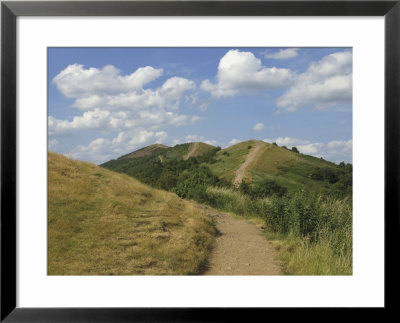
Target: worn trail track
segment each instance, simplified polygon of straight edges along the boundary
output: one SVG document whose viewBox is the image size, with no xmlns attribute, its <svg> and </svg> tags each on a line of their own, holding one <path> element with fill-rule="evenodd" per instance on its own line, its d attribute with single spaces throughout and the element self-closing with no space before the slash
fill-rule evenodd
<svg viewBox="0 0 400 323">
<path fill-rule="evenodd" d="M 184 160 L 188 160 L 189 158 L 194 156 L 197 151 L 197 150 L 200 145 L 200 143 L 199 142 L 195 142 L 193 146 L 191 148 L 187 155 L 184 156 Z"/>
<path fill-rule="evenodd" d="M 277 254 L 270 242 L 263 237 L 260 229 L 254 224 L 242 219 L 238 219 L 230 215 L 222 213 L 209 209 L 209 214 L 215 218 L 220 235 L 217 237 L 216 246 L 211 255 L 205 275 L 283 275 L 281 264 L 277 259 Z"/>
<path fill-rule="evenodd" d="M 260 144 L 258 144 L 247 156 L 246 160 L 236 172 L 236 175 L 233 184 L 238 188 L 242 181 L 248 166 L 250 165 L 256 156 L 263 146 Z"/>
</svg>

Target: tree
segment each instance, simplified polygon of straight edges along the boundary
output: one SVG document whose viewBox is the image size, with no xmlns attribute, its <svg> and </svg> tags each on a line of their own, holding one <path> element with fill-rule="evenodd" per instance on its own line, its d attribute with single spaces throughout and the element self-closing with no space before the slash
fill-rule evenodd
<svg viewBox="0 0 400 323">
<path fill-rule="evenodd" d="M 294 145 L 291 150 L 296 153 L 299 153 L 299 151 Z"/>
</svg>

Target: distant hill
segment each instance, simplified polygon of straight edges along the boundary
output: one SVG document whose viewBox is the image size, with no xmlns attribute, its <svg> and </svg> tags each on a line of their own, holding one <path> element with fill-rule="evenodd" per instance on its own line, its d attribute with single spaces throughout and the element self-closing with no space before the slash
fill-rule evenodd
<svg viewBox="0 0 400 323">
<path fill-rule="evenodd" d="M 209 144 L 204 143 L 200 142 L 194 142 L 189 145 L 187 154 L 183 156 L 183 159 L 186 160 L 190 158 L 191 157 L 198 157 L 216 148 L 216 147 Z"/>
<path fill-rule="evenodd" d="M 319 169 L 330 170 L 335 173 L 339 167 L 334 163 L 315 157 L 295 152 L 285 148 L 258 140 L 248 140 L 223 149 L 216 154 L 217 162 L 209 165 L 210 169 L 218 176 L 231 182 L 235 182 L 236 173 L 245 162 L 249 155 L 259 146 L 258 150 L 252 160 L 245 169 L 242 180 L 249 183 L 256 183 L 266 179 L 273 180 L 286 187 L 290 190 L 302 187 L 310 189 L 320 189 L 328 186 L 327 181 L 316 180 L 312 175 Z"/>
<path fill-rule="evenodd" d="M 344 165 L 338 165 L 325 160 L 300 153 L 296 150 L 292 150 L 259 140 L 248 140 L 223 149 L 202 143 L 189 143 L 166 148 L 153 149 L 154 145 L 143 148 L 130 154 L 136 156 L 146 151 L 146 155 L 132 159 L 121 158 L 107 162 L 101 165 L 106 168 L 133 176 L 146 183 L 166 189 L 170 189 L 183 178 L 199 166 L 205 166 L 223 182 L 239 187 L 242 182 L 252 185 L 257 185 L 262 182 L 272 181 L 290 191 L 301 189 L 318 191 L 330 190 L 344 173 Z M 163 185 L 164 177 L 168 178 L 168 183 Z M 347 181 L 347 187 L 352 184 Z"/>
<path fill-rule="evenodd" d="M 214 242 L 215 230 L 205 208 L 192 202 L 183 200 L 174 194 L 150 187 L 129 176 L 116 173 L 90 163 L 73 160 L 57 154 L 48 153 L 48 275 L 181 275 L 196 274 L 202 269 Z"/>
<path fill-rule="evenodd" d="M 151 184 L 157 180 L 160 176 L 166 164 L 173 163 L 174 165 L 178 162 L 183 162 L 191 157 L 199 157 L 218 149 L 216 147 L 203 143 L 196 142 L 198 143 L 191 143 L 179 144 L 173 147 L 162 146 L 154 145 L 148 146 L 100 165 L 105 168 L 132 176 L 146 183 Z"/>
<path fill-rule="evenodd" d="M 165 149 L 169 148 L 168 146 L 160 144 L 155 144 L 148 146 L 138 150 L 122 156 L 117 159 L 129 159 L 146 156 L 151 155 L 156 152 L 160 150 L 158 149 Z"/>
</svg>

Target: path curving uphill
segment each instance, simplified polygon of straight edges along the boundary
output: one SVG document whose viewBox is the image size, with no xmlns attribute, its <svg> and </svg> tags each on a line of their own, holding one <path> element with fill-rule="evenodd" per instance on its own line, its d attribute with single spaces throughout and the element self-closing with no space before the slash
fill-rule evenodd
<svg viewBox="0 0 400 323">
<path fill-rule="evenodd" d="M 190 151 L 184 156 L 184 160 L 188 160 L 190 157 L 194 157 L 195 153 L 196 153 L 198 148 L 200 145 L 200 143 L 199 142 L 195 142 L 190 148 Z"/>
<path fill-rule="evenodd" d="M 283 275 L 282 265 L 278 260 L 277 254 L 273 246 L 262 236 L 262 232 L 255 224 L 251 223 L 244 219 L 239 219 L 227 214 L 220 213 L 209 209 L 209 214 L 216 220 L 218 229 L 221 234 L 217 237 L 216 246 L 211 255 L 205 275 Z"/>
<path fill-rule="evenodd" d="M 236 172 L 236 175 L 234 180 L 233 183 L 236 187 L 239 187 L 242 181 L 245 174 L 247 168 L 252 162 L 256 156 L 263 146 L 261 143 L 258 143 L 254 149 L 248 154 L 245 161 L 241 166 Z"/>
</svg>

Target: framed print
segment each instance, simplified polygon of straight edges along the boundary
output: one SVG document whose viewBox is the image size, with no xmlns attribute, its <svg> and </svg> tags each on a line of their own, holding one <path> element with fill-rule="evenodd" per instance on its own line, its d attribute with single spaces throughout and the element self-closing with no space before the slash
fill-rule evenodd
<svg viewBox="0 0 400 323">
<path fill-rule="evenodd" d="M 263 315 L 268 310 L 308 308 L 367 308 L 394 309 L 395 303 L 390 293 L 398 284 L 393 265 L 398 242 L 399 102 L 399 1 L 148 1 L 38 2 L 6 1 L 2 2 L 1 159 L 1 320 L 6 322 L 33 321 L 76 322 L 95 321 L 238 321 L 242 316 Z"/>
</svg>

